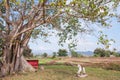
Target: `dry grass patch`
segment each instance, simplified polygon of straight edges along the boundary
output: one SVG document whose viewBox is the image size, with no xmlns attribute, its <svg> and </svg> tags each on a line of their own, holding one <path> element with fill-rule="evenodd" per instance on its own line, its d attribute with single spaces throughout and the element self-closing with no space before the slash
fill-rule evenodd
<svg viewBox="0 0 120 80">
<path fill-rule="evenodd" d="M 109 70 L 105 70 L 100 68 L 94 68 L 88 67 L 87 66 L 86 71 L 88 75 L 88 77 L 84 78 L 80 78 L 76 77 L 77 67 L 75 66 L 57 65 L 44 65 L 45 69 L 44 71 L 38 70 L 37 72 L 33 73 L 27 73 L 10 76 L 8 76 L 4 78 L 0 79 L 1 80 L 120 80 L 120 72 L 118 71 Z"/>
</svg>

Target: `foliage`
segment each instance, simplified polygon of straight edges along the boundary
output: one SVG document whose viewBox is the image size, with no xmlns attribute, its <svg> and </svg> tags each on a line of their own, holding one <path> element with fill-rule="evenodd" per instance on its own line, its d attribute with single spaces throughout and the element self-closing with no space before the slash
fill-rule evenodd
<svg viewBox="0 0 120 80">
<path fill-rule="evenodd" d="M 55 52 L 53 52 L 53 54 L 52 58 L 56 58 L 57 57 L 57 53 Z"/>
<path fill-rule="evenodd" d="M 86 25 L 87 23 L 91 22 L 94 23 L 99 23 L 106 26 L 108 17 L 110 15 L 109 10 L 109 6 L 106 5 L 112 2 L 110 1 L 103 1 L 97 0 L 99 1 L 93 0 L 94 1 L 82 0 L 74 0 L 70 1 L 64 0 L 58 1 L 60 0 L 38 0 L 40 1 L 32 0 L 24 0 L 26 1 L 20 0 L 11 0 L 8 2 L 1 0 L 0 5 L 1 3 L 1 16 L 0 20 L 7 24 L 9 29 L 10 29 L 9 31 L 5 30 L 6 34 L 7 32 L 11 32 L 9 34 L 16 31 L 11 41 L 14 42 L 15 38 L 24 33 L 28 35 L 26 31 L 30 31 L 30 34 L 28 34 L 33 36 L 33 38 L 37 38 L 39 33 L 41 36 L 48 36 L 48 31 L 51 30 L 56 29 L 54 30 L 61 31 L 57 34 L 60 36 L 60 41 L 58 42 L 64 42 L 67 40 L 73 39 L 73 37 L 77 35 L 78 32 L 82 33 L 86 32 L 91 31 L 90 28 L 82 27 L 82 24 L 84 20 Z M 6 15 L 6 19 L 2 16 Z M 9 18 L 7 17 L 11 17 L 11 21 Z M 19 26 L 19 28 L 17 27 L 14 26 Z M 72 42 L 70 43 L 74 43 L 76 42 Z M 44 29 L 48 28 L 47 29 L 47 30 Z M 102 13 L 101 11 L 102 8 Z M 114 0 L 116 1 L 118 0 Z M 21 27 L 20 25 L 21 23 Z M 6 25 L 5 27 L 7 27 Z M 89 27 L 91 27 L 90 25 Z M 22 24 L 23 23 L 25 24 Z M 25 28 L 22 28 L 23 27 Z"/>
<path fill-rule="evenodd" d="M 71 52 L 71 56 L 74 57 L 78 57 L 78 53 L 73 50 Z"/>
<path fill-rule="evenodd" d="M 80 53 L 75 52 L 77 51 L 72 50 L 71 51 L 71 57 L 85 57 Z"/>
<path fill-rule="evenodd" d="M 60 0 L 38 0 L 40 1 L 32 0 L 24 0 L 26 1 L 20 0 L 10 0 L 7 4 L 6 0 L 1 0 L 0 5 L 1 3 L 1 15 L 3 15 L 3 16 L 1 16 L 0 20 L 6 23 L 11 31 L 16 30 L 18 31 L 15 35 L 14 37 L 18 37 L 20 34 L 25 33 L 28 31 L 32 31 L 32 34 L 34 38 L 35 38 L 39 37 L 35 35 L 42 34 L 40 35 L 45 36 L 49 35 L 45 32 L 44 28 L 46 28 L 46 25 L 48 29 L 52 29 L 52 30 L 54 29 L 52 28 L 60 30 L 60 33 L 58 34 L 60 37 L 60 42 L 65 42 L 66 40 L 73 39 L 73 37 L 77 35 L 78 32 L 82 33 L 83 32 L 88 32 L 90 28 L 86 28 L 82 27 L 83 20 L 87 24 L 86 22 L 92 22 L 99 23 L 103 25 L 107 26 L 107 22 L 106 24 L 109 14 L 110 16 L 109 10 L 109 6 L 106 5 L 112 2 L 113 1 L 105 1 L 97 0 L 99 1 L 93 0 L 74 0 L 70 1 L 64 0 L 58 1 Z M 24 25 L 24 28 L 17 28 L 13 26 L 18 26 L 20 27 L 20 23 L 18 24 L 19 21 L 21 21 L 26 24 L 22 24 L 23 27 Z M 6 18 L 11 17 L 11 21 L 10 19 L 5 20 L 4 15 L 7 15 L 6 16 Z M 114 0 L 114 2 L 118 2 L 118 0 Z M 102 13 L 101 11 L 102 8 Z M 25 18 L 20 18 L 23 17 Z M 20 29 L 22 30 L 17 30 Z M 15 23 L 16 25 L 14 25 Z M 6 29 L 5 31 L 7 31 Z M 10 13 L 12 14 L 9 14 Z"/>
<path fill-rule="evenodd" d="M 118 52 L 116 52 L 115 56 L 118 57 L 120 57 L 120 53 Z"/>
<path fill-rule="evenodd" d="M 1 36 L 2 36 L 0 33 L 0 57 L 2 55 L 2 51 L 4 40 Z M 0 32 L 3 31 L 4 31 L 3 21 L 0 20 Z"/>
<path fill-rule="evenodd" d="M 64 49 L 59 49 L 58 53 L 57 51 L 58 56 L 68 56 L 67 51 Z"/>
<path fill-rule="evenodd" d="M 115 51 L 106 50 L 101 48 L 96 48 L 94 51 L 94 56 L 99 57 L 110 57 L 110 55 L 115 55 L 113 56 L 119 57 L 119 53 Z"/>
<path fill-rule="evenodd" d="M 47 53 L 43 53 L 42 56 L 43 58 L 44 56 L 44 58 L 48 56 L 48 54 Z"/>
<path fill-rule="evenodd" d="M 98 48 L 94 50 L 94 56 L 99 57 L 109 57 L 110 55 L 110 51 L 105 51 L 104 49 Z"/>
<path fill-rule="evenodd" d="M 112 39 L 108 39 L 107 35 L 103 34 L 103 32 L 101 30 L 100 33 L 98 40 L 98 45 L 100 43 L 105 47 L 103 48 L 108 49 L 110 47 L 111 43 L 115 43 L 116 42 Z"/>
<path fill-rule="evenodd" d="M 6 70 L 2 69 L 6 72 L 1 74 L 4 76 L 9 72 L 10 73 L 18 72 L 20 70 L 21 66 L 25 66 L 28 63 L 26 62 L 26 64 L 20 64 L 23 62 L 19 62 L 23 60 L 25 61 L 20 55 L 24 54 L 23 53 L 23 49 L 27 46 L 29 41 L 31 37 L 32 34 L 34 38 L 37 38 L 39 36 L 35 36 L 39 34 L 42 36 L 48 36 L 49 30 L 51 31 L 55 30 L 59 32 L 58 34 L 60 37 L 60 42 L 65 42 L 69 40 L 72 40 L 69 42 L 73 43 L 77 42 L 76 41 L 74 37 L 78 35 L 78 33 L 86 33 L 90 32 L 93 27 L 94 26 L 82 26 L 83 21 L 85 24 L 94 23 L 99 24 L 104 26 L 108 26 L 109 21 L 108 20 L 111 13 L 112 8 L 108 5 L 112 2 L 119 1 L 117 0 L 91 0 L 0 0 L 0 21 L 3 22 L 2 27 L 0 22 L 0 38 L 3 39 L 2 45 L 4 48 L 2 52 L 4 52 L 3 55 L 3 66 Z M 64 54 L 64 56 L 67 56 L 67 54 Z M 28 69 L 25 67 L 27 71 L 28 70 L 30 69 Z M 70 46 L 74 46 L 76 45 L 72 45 Z M 65 51 L 62 52 L 65 53 Z M 20 58 L 18 57 L 19 55 L 20 57 Z"/>
</svg>

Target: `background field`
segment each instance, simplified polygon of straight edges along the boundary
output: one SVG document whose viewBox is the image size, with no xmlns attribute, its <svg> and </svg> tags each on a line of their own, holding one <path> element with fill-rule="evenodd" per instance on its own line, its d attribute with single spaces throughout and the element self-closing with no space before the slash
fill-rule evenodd
<svg viewBox="0 0 120 80">
<path fill-rule="evenodd" d="M 39 59 L 39 63 L 42 63 L 38 66 L 44 66 L 44 71 L 43 71 L 39 69 L 38 70 L 37 72 L 33 73 L 21 73 L 10 76 L 4 77 L 6 78 L 1 78 L 0 80 L 120 80 L 120 71 L 116 69 L 117 70 L 113 69 L 113 70 L 103 68 L 102 65 L 99 66 L 100 63 L 103 63 L 105 67 L 111 67 L 107 65 L 110 64 L 112 64 L 112 67 L 116 68 L 120 68 L 119 63 L 120 58 L 119 60 L 119 58 L 79 58 L 81 59 L 75 58 L 61 58 L 55 59 L 45 58 L 43 59 Z M 86 71 L 88 75 L 88 76 L 84 78 L 80 78 L 76 77 L 76 73 L 78 69 L 76 65 L 77 63 L 82 64 L 84 63 L 85 68 L 86 66 Z M 90 64 L 91 62 L 91 66 Z"/>
</svg>

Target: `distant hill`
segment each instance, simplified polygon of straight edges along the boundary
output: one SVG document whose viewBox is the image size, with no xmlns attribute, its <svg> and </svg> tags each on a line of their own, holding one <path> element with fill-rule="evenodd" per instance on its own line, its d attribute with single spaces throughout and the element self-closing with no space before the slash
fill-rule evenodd
<svg viewBox="0 0 120 80">
<path fill-rule="evenodd" d="M 120 51 L 117 52 L 120 53 Z"/>
<path fill-rule="evenodd" d="M 40 55 L 44 53 L 47 53 L 49 55 L 53 55 L 53 51 L 54 52 L 56 51 L 48 50 L 36 50 L 32 51 L 34 54 L 35 55 L 39 54 Z M 75 51 L 79 54 L 82 54 L 84 56 L 93 56 L 93 52 L 91 51 Z M 70 55 L 70 52 L 68 52 L 68 55 Z"/>
<path fill-rule="evenodd" d="M 35 55 L 40 55 L 44 53 L 47 53 L 48 55 L 52 55 L 53 51 L 51 50 L 34 50 L 31 52 Z"/>
</svg>

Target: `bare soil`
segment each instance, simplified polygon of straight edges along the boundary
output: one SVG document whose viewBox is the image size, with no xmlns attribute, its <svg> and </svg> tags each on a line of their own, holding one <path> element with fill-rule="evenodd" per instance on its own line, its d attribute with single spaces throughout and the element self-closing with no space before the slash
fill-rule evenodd
<svg viewBox="0 0 120 80">
<path fill-rule="evenodd" d="M 101 65 L 114 64 L 120 64 L 120 57 L 90 57 L 76 58 L 67 58 L 69 57 L 65 58 L 66 57 L 62 58 L 60 58 L 62 59 L 55 61 L 59 63 L 60 62 L 71 64 L 80 64 L 86 66 L 91 65 L 95 65 L 93 64 L 97 65 L 95 64 Z"/>
</svg>

